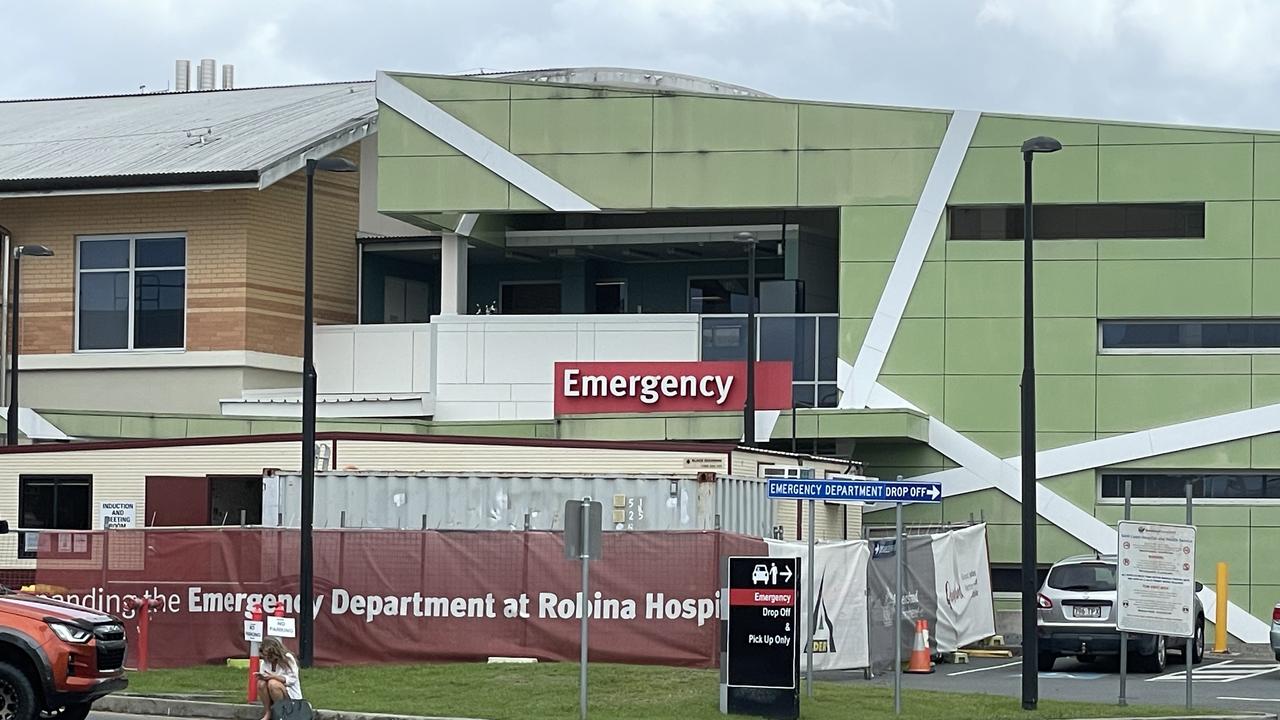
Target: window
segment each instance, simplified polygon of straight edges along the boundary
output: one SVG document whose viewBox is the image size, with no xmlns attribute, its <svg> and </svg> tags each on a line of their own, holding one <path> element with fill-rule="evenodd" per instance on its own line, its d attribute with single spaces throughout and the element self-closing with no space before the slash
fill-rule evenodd
<svg viewBox="0 0 1280 720">
<path fill-rule="evenodd" d="M 795 315 L 757 315 L 757 359 L 761 361 L 790 361 L 793 365 L 793 401 L 797 407 L 835 407 L 838 401 L 837 366 L 838 318 L 832 315 L 799 314 Z M 746 317 L 702 317 L 701 324 L 702 345 L 700 358 L 705 361 L 743 360 L 746 356 Z"/>
<path fill-rule="evenodd" d="M 1116 566 L 1105 563 L 1085 563 L 1081 564 L 1055 566 L 1050 572 L 1047 579 L 1048 586 L 1059 590 L 1089 592 L 1107 592 L 1116 590 Z"/>
<path fill-rule="evenodd" d="M 559 282 L 503 282 L 500 290 L 499 313 L 521 315 L 521 314 L 542 315 L 561 313 L 561 287 Z"/>
<path fill-rule="evenodd" d="M 1132 499 L 1165 499 L 1185 501 L 1186 483 L 1192 481 L 1192 498 L 1210 500 L 1280 500 L 1280 473 L 1216 473 L 1177 472 L 1171 473 L 1105 473 L 1101 475 L 1101 497 L 1105 500 L 1123 500 L 1125 492 L 1125 480 L 1132 481 Z"/>
<path fill-rule="evenodd" d="M 1143 204 L 1091 204 L 1035 205 L 1034 210 L 1034 238 L 1042 240 L 1139 238 L 1145 239 L 1204 238 L 1205 203 L 1147 203 Z M 948 215 L 948 239 L 953 240 L 1008 240 L 1023 239 L 1023 205 L 993 205 L 989 206 L 950 207 Z"/>
<path fill-rule="evenodd" d="M 625 280 L 605 280 L 596 282 L 594 287 L 595 297 L 595 313 L 600 314 L 618 314 L 627 312 L 627 285 Z"/>
<path fill-rule="evenodd" d="M 91 476 L 21 475 L 19 479 L 19 504 L 20 528 L 25 529 L 52 529 L 85 530 L 92 529 L 91 510 Z"/>
<path fill-rule="evenodd" d="M 78 244 L 76 347 L 77 351 L 156 349 L 182 349 L 185 345 L 185 238 L 178 236 L 149 236 L 82 237 Z"/>
<path fill-rule="evenodd" d="M 1243 350 L 1280 350 L 1280 320 L 1141 320 L 1109 320 L 1100 322 L 1101 349 L 1105 350 L 1162 351 L 1220 351 Z"/>
<path fill-rule="evenodd" d="M 688 312 L 703 314 L 747 313 L 748 309 L 747 277 L 734 277 L 689 278 L 688 284 Z M 756 304 L 759 308 L 761 282 L 770 278 L 757 275 L 756 281 L 757 299 Z"/>
</svg>

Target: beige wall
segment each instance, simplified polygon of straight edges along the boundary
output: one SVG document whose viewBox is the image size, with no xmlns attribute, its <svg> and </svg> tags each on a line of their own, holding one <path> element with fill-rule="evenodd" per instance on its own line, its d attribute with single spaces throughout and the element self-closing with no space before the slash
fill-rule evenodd
<svg viewBox="0 0 1280 720">
<path fill-rule="evenodd" d="M 74 370 L 22 370 L 21 395 L 23 405 L 48 410 L 79 410 L 125 412 L 215 414 L 220 412 L 219 399 L 240 397 L 244 389 L 299 387 L 302 374 L 248 367 L 162 368 Z"/>
</svg>

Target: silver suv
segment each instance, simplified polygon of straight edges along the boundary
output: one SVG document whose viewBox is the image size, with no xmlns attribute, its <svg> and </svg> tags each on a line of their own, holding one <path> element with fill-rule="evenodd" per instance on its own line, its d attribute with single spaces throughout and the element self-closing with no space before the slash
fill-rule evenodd
<svg viewBox="0 0 1280 720">
<path fill-rule="evenodd" d="M 1280 602 L 1273 608 L 1272 621 L 1272 625 L 1270 633 L 1270 643 L 1277 661 L 1280 662 Z"/>
<path fill-rule="evenodd" d="M 1038 666 L 1040 671 L 1050 671 L 1059 657 L 1074 656 L 1081 662 L 1092 663 L 1102 656 L 1119 656 L 1120 636 L 1115 624 L 1117 561 L 1115 555 L 1084 555 L 1065 559 L 1052 566 L 1038 596 Z M 1166 667 L 1168 650 L 1175 649 L 1185 653 L 1188 639 L 1130 633 L 1129 651 L 1136 654 L 1136 671 L 1162 673 Z M 1203 657 L 1205 637 L 1205 620 L 1203 607 L 1197 595 L 1194 606 L 1196 620 L 1192 651 L 1192 662 L 1200 663 Z M 1197 592 L 1204 588 L 1200 583 L 1196 583 Z"/>
</svg>

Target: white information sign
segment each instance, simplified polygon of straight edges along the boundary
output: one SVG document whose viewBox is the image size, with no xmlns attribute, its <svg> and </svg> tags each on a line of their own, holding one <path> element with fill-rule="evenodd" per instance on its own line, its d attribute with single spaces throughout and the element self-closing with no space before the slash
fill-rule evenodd
<svg viewBox="0 0 1280 720">
<path fill-rule="evenodd" d="M 136 513 L 136 501 L 102 501 L 99 506 L 100 524 L 101 528 L 106 530 L 117 529 L 128 529 L 136 527 L 135 521 Z"/>
<path fill-rule="evenodd" d="M 259 621 L 246 620 L 244 623 L 244 639 L 248 642 L 261 642 L 263 639 L 263 622 Z"/>
<path fill-rule="evenodd" d="M 278 617 L 272 616 L 267 618 L 267 631 L 269 635 L 279 637 L 292 638 L 296 636 L 295 619 L 287 617 Z"/>
<path fill-rule="evenodd" d="M 1118 629 L 1122 631 L 1180 637 L 1193 637 L 1195 624 L 1195 526 L 1129 521 L 1120 521 L 1118 529 L 1117 584 L 1116 620 Z"/>
</svg>

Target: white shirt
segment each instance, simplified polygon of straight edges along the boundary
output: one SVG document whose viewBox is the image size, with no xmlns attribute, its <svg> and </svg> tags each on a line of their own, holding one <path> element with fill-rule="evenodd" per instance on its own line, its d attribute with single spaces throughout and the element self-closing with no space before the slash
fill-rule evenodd
<svg viewBox="0 0 1280 720">
<path fill-rule="evenodd" d="M 261 662 L 261 671 L 281 676 L 284 680 L 283 684 L 288 698 L 292 700 L 300 700 L 304 698 L 301 692 L 296 660 L 292 654 L 286 654 L 286 662 L 278 668 L 264 658 Z"/>
</svg>

